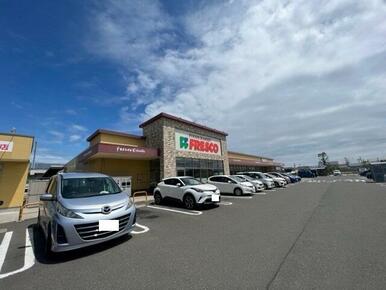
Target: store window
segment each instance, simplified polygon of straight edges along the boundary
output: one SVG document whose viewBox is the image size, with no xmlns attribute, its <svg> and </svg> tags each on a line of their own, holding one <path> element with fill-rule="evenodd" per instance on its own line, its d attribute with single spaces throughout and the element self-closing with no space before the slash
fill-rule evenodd
<svg viewBox="0 0 386 290">
<path fill-rule="evenodd" d="M 200 180 L 205 183 L 208 177 L 214 175 L 224 174 L 224 170 L 223 161 L 221 160 L 196 159 L 192 158 L 186 158 L 178 157 L 177 159 L 176 157 L 177 176 L 192 176 Z"/>
</svg>

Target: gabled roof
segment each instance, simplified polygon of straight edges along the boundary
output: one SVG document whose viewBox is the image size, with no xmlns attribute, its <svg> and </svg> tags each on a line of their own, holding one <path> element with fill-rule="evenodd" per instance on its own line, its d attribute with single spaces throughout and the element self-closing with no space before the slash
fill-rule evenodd
<svg viewBox="0 0 386 290">
<path fill-rule="evenodd" d="M 225 136 L 228 136 L 228 134 L 222 131 L 211 128 L 185 119 L 178 117 L 162 112 L 163 113 L 161 113 L 146 121 L 139 125 L 140 128 L 142 128 L 152 123 L 161 118 L 166 118 L 175 121 L 179 122 L 209 131 L 215 133 Z"/>
</svg>

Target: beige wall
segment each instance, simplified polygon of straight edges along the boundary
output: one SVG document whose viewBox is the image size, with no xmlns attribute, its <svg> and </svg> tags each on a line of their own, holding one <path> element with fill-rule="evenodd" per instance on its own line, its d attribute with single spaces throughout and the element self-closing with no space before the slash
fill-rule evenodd
<svg viewBox="0 0 386 290">
<path fill-rule="evenodd" d="M 0 152 L 0 200 L 4 202 L 0 207 L 0 209 L 14 207 L 19 207 L 22 205 L 24 197 L 24 192 L 28 174 L 29 166 L 29 160 L 33 143 L 33 137 L 5 134 L 0 134 L 0 140 L 3 141 L 13 142 L 13 147 L 12 152 Z"/>
<path fill-rule="evenodd" d="M 27 137 L 15 135 L 1 134 L 0 135 L 0 141 L 14 142 L 13 143 L 13 148 L 12 152 L 0 152 L 0 157 L 1 157 L 0 161 L 25 161 L 29 160 L 31 153 L 33 142 L 33 138 L 31 137 Z"/>
<path fill-rule="evenodd" d="M 146 160 L 135 160 L 117 159 L 100 158 L 96 159 L 90 160 L 86 163 L 87 170 L 94 172 L 98 172 L 112 176 L 132 176 L 132 189 L 133 191 L 145 189 L 148 189 L 150 184 L 150 161 Z"/>
<path fill-rule="evenodd" d="M 20 207 L 22 205 L 24 197 L 24 192 L 28 174 L 29 164 L 28 162 L 0 162 L 0 200 L 4 202 L 0 208 L 16 207 Z"/>
</svg>

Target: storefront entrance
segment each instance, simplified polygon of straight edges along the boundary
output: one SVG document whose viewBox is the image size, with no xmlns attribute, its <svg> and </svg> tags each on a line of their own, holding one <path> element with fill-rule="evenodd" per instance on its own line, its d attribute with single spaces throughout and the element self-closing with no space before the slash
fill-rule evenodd
<svg viewBox="0 0 386 290">
<path fill-rule="evenodd" d="M 215 175 L 224 174 L 224 165 L 222 160 L 197 159 L 193 158 L 189 158 L 177 157 L 176 160 L 177 176 L 192 176 L 198 179 L 202 182 L 206 182 L 208 177 Z"/>
</svg>

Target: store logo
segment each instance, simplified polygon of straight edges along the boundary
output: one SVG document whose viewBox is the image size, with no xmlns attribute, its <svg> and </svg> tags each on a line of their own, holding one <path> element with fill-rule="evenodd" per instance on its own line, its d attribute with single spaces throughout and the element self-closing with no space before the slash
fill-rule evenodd
<svg viewBox="0 0 386 290">
<path fill-rule="evenodd" d="M 197 151 L 205 153 L 218 154 L 220 149 L 219 144 L 219 143 L 215 141 L 211 141 L 210 139 L 202 139 L 184 135 L 179 135 L 179 149 L 190 151 Z"/>
<path fill-rule="evenodd" d="M 13 142 L 0 141 L 0 152 L 12 152 L 13 148 Z"/>
<path fill-rule="evenodd" d="M 189 138 L 181 136 L 180 137 L 180 148 L 183 149 L 188 149 L 188 145 L 189 147 L 188 142 Z"/>
</svg>

